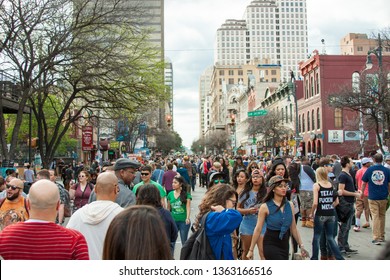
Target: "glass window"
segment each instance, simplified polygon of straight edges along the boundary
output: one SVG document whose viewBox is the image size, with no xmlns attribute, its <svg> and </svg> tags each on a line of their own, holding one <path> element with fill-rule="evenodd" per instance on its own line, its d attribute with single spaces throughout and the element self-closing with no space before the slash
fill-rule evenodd
<svg viewBox="0 0 390 280">
<path fill-rule="evenodd" d="M 343 120 L 342 109 L 340 108 L 336 108 L 335 111 L 334 116 L 335 124 L 335 128 L 342 128 L 343 126 Z"/>
<path fill-rule="evenodd" d="M 317 112 L 317 129 L 320 130 L 321 128 L 321 121 L 320 110 L 318 107 Z"/>
</svg>

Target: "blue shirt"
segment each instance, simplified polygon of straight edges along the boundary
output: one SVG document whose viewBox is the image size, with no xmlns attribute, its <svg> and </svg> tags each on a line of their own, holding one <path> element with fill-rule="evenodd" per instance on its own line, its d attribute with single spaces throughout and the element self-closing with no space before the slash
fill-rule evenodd
<svg viewBox="0 0 390 280">
<path fill-rule="evenodd" d="M 226 260 L 233 260 L 231 233 L 237 228 L 238 228 L 242 220 L 242 216 L 237 210 L 233 209 L 226 209 L 221 212 L 210 212 L 208 216 L 207 216 L 205 228 L 207 237 L 208 237 L 211 247 L 217 260 L 223 259 Z"/>
<path fill-rule="evenodd" d="M 290 204 L 286 199 L 283 212 L 279 209 L 280 210 L 277 210 L 278 206 L 275 204 L 273 200 L 270 200 L 266 202 L 269 211 L 269 215 L 266 218 L 267 227 L 271 230 L 277 231 L 281 231 L 279 237 L 282 241 L 283 235 L 288 231 L 292 223 L 292 212 Z"/>
<path fill-rule="evenodd" d="M 386 200 L 388 196 L 388 187 L 390 176 L 390 169 L 387 168 L 380 164 L 375 164 L 367 169 L 362 178 L 362 181 L 368 183 L 368 199 L 373 200 Z"/>
</svg>

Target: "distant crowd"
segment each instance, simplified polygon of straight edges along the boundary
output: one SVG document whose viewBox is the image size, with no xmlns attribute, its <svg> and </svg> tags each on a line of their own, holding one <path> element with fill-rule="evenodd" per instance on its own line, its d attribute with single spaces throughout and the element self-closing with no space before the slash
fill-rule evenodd
<svg viewBox="0 0 390 280">
<path fill-rule="evenodd" d="M 123 158 L 100 165 L 95 161 L 89 167 L 80 163 L 75 166 L 62 164 L 35 172 L 28 164 L 22 175 L 11 169 L 5 178 L 0 176 L 0 255 L 3 259 L 142 259 L 168 260 L 174 258 L 175 246 L 178 237 L 183 246 L 190 241 L 188 236 L 204 227 L 211 250 L 208 259 L 253 259 L 257 248 L 259 259 L 274 260 L 301 259 L 342 260 L 351 255 L 360 253 L 349 244 L 349 231 L 372 230 L 372 240 L 366 240 L 374 245 L 388 245 L 385 238 L 385 225 L 386 211 L 389 206 L 390 178 L 390 158 L 376 154 L 354 162 L 350 157 L 333 155 L 313 158 L 288 156 L 267 158 L 262 157 L 191 155 L 150 159 L 141 162 Z M 198 188 L 204 188 L 205 193 L 199 205 L 195 220 L 191 221 L 191 207 L 192 195 Z M 299 232 L 299 226 L 313 229 L 311 256 L 304 245 Z M 389 258 L 387 248 L 379 258 Z"/>
</svg>

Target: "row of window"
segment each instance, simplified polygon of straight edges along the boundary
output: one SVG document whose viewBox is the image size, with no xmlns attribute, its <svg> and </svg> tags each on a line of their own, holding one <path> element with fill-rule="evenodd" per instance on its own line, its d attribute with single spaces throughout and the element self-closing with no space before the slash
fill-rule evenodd
<svg viewBox="0 0 390 280">
<path fill-rule="evenodd" d="M 267 69 L 265 70 L 259 70 L 259 74 L 260 76 L 269 75 L 270 72 L 272 76 L 277 74 L 277 71 L 273 69 L 269 70 Z M 243 76 L 243 70 L 237 70 L 229 69 L 231 70 L 226 70 L 229 76 L 234 76 L 236 71 L 238 76 Z M 224 69 L 220 69 L 218 73 L 219 73 L 219 76 L 223 76 L 225 75 L 225 71 Z M 247 73 L 247 75 L 252 75 L 253 73 L 253 71 L 252 70 L 248 70 Z"/>
<path fill-rule="evenodd" d="M 316 114 L 314 109 L 310 112 L 309 110 L 306 115 L 306 119 L 304 114 L 299 115 L 298 120 L 298 129 L 300 133 L 308 132 L 312 130 L 317 130 L 321 129 L 321 122 L 320 109 L 318 108 L 317 107 Z"/>
<path fill-rule="evenodd" d="M 305 99 L 307 99 L 316 95 L 320 94 L 319 73 L 316 73 L 314 78 L 312 75 L 310 78 L 305 81 Z"/>
</svg>

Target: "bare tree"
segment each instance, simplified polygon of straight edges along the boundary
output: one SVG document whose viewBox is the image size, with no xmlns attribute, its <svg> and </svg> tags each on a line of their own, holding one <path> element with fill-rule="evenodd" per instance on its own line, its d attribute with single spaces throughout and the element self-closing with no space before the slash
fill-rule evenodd
<svg viewBox="0 0 390 280">
<path fill-rule="evenodd" d="M 228 147 L 229 143 L 229 139 L 230 137 L 227 131 L 223 130 L 216 130 L 212 132 L 211 132 L 205 140 L 205 145 L 208 151 L 213 151 L 215 155 L 216 154 L 221 154 Z"/>
<path fill-rule="evenodd" d="M 38 123 L 37 135 L 40 140 L 39 148 L 44 166 L 50 162 L 62 138 L 72 125 L 77 125 L 80 119 L 90 120 L 96 118 L 111 117 L 113 111 L 129 115 L 137 113 L 145 102 L 150 106 L 156 106 L 158 100 L 164 99 L 166 95 L 163 83 L 163 62 L 158 60 L 159 51 L 147 43 L 150 30 L 145 31 L 141 28 L 140 15 L 146 11 L 134 1 L 116 0 L 107 1 L 103 0 L 34 0 L 28 1 L 10 0 L 1 6 L 0 23 L 1 38 L 7 38 L 5 34 L 12 34 L 7 41 L 2 40 L 3 69 L 15 75 L 20 91 L 19 108 L 12 134 L 10 151 L 7 150 L 7 142 L 2 134 L 1 139 L 1 152 L 7 160 L 15 153 L 24 106 L 29 105 Z M 61 103 L 61 110 L 56 110 L 54 115 L 47 115 L 43 108 L 44 104 L 56 104 Z M 54 127 L 48 127 L 46 120 L 54 117 L 57 121 Z M 5 128 L 4 115 L 0 111 L 0 128 Z"/>
<path fill-rule="evenodd" d="M 284 126 L 282 120 L 282 116 L 273 110 L 269 110 L 267 115 L 248 118 L 248 127 L 247 134 L 255 136 L 258 135 L 267 143 L 269 143 L 270 147 L 272 148 L 276 147 L 276 143 L 283 141 L 287 137 L 292 133 L 291 128 Z"/>
</svg>

